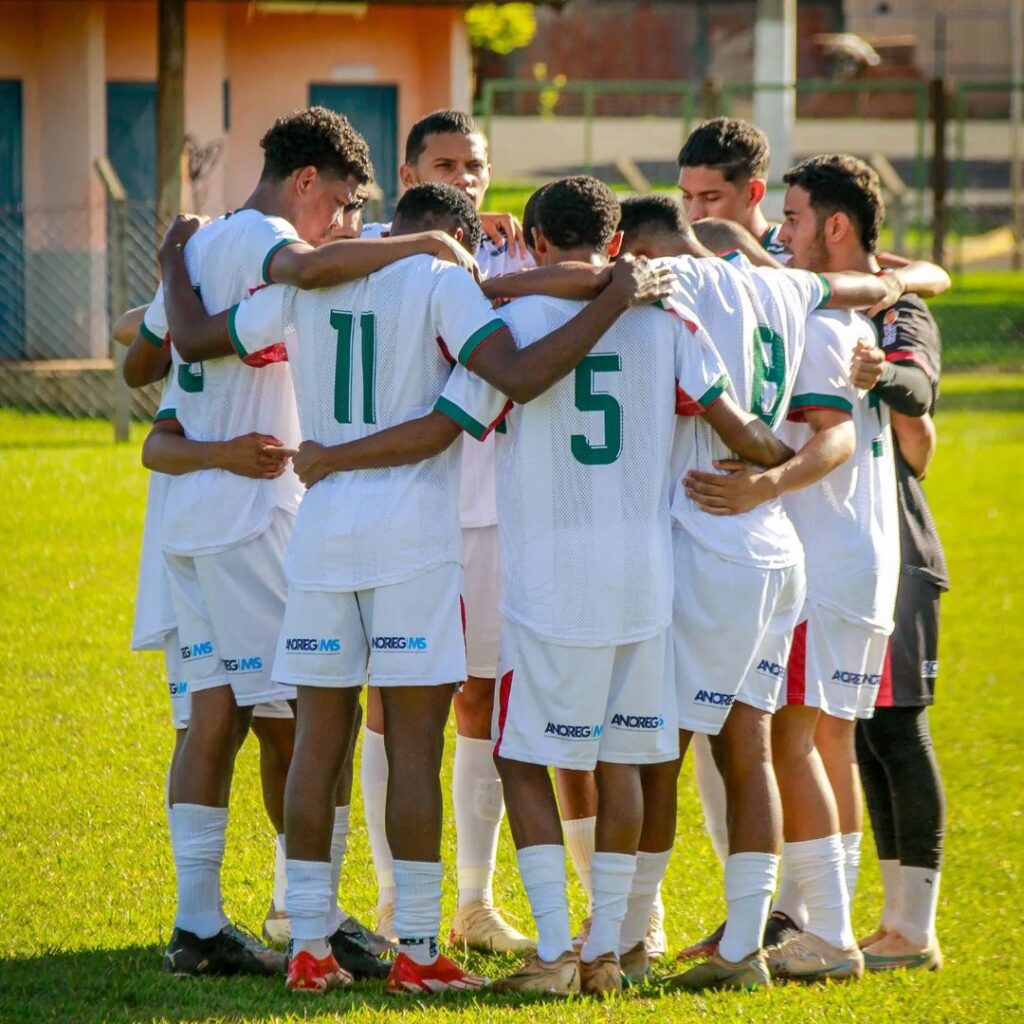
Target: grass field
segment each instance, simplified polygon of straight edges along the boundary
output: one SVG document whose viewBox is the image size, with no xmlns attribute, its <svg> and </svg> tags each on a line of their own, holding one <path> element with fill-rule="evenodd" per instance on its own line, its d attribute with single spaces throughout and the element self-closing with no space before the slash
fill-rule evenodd
<svg viewBox="0 0 1024 1024">
<path fill-rule="evenodd" d="M 162 808 L 163 780 L 171 739 L 161 657 L 127 651 L 146 477 L 139 463 L 140 427 L 127 447 L 112 446 L 109 424 L 0 412 L 0 475 L 7 491 L 7 524 L 0 573 L 0 723 L 0 1022 L 47 1022 L 372 1020 L 487 1022 L 705 1020 L 807 1024 L 841 1021 L 1015 1022 L 1024 1015 L 1020 954 L 1024 941 L 1021 908 L 1024 714 L 1019 699 L 1024 579 L 1020 548 L 1024 453 L 1024 376 L 948 378 L 938 425 L 942 445 L 927 486 L 951 562 L 954 588 L 944 601 L 939 702 L 932 719 L 949 798 L 948 850 L 938 926 L 948 965 L 936 975 L 902 974 L 844 987 L 780 987 L 760 995 L 659 996 L 655 987 L 636 988 L 614 1003 L 455 997 L 432 1003 L 396 1002 L 377 985 L 316 1000 L 291 997 L 279 982 L 223 979 L 184 982 L 161 975 L 158 962 L 173 917 L 172 869 Z M 271 892 L 272 836 L 260 803 L 254 743 L 239 758 L 224 876 L 226 907 L 235 920 L 257 930 Z M 671 947 L 703 934 L 721 918 L 721 887 L 686 770 L 680 797 L 680 834 L 665 889 Z M 369 919 L 376 896 L 359 806 L 342 885 L 346 907 Z M 505 830 L 496 889 L 501 902 L 525 926 L 529 916 Z M 873 928 L 880 899 L 878 872 L 868 842 L 854 917 L 858 934 Z M 454 835 L 449 821 L 445 831 L 446 915 L 453 909 Z M 496 975 L 508 971 L 511 962 L 472 959 L 473 966 Z"/>
</svg>

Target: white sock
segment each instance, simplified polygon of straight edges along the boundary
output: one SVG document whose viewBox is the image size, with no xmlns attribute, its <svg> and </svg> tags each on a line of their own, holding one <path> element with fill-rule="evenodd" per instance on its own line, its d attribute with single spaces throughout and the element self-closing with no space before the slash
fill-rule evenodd
<svg viewBox="0 0 1024 1024">
<path fill-rule="evenodd" d="M 517 850 L 517 858 L 522 881 L 530 903 L 538 934 L 537 953 L 542 960 L 550 962 L 572 948 L 572 937 L 570 932 L 566 888 L 565 847 L 558 845 L 537 845 Z"/>
<path fill-rule="evenodd" d="M 592 860 L 593 908 L 591 924 L 587 939 L 580 953 L 581 959 L 589 963 L 601 955 L 609 952 L 618 953 L 622 923 L 625 917 L 636 868 L 636 856 L 603 851 L 596 851 Z"/>
<path fill-rule="evenodd" d="M 723 779 L 714 760 L 709 739 L 706 735 L 695 733 L 691 744 L 696 783 L 703 813 L 705 828 L 719 862 L 724 866 L 729 855 L 726 793 Z"/>
<path fill-rule="evenodd" d="M 860 865 L 862 832 L 842 834 L 841 838 L 844 854 L 844 874 L 850 906 L 853 906 Z"/>
<path fill-rule="evenodd" d="M 777 892 L 771 909 L 786 914 L 800 930 L 804 929 L 807 922 L 807 910 L 798 880 L 792 869 L 790 847 L 800 844 L 783 843 Z"/>
<path fill-rule="evenodd" d="M 284 911 L 287 885 L 285 834 L 278 834 L 275 839 L 274 884 L 272 899 L 273 909 L 279 913 Z"/>
<path fill-rule="evenodd" d="M 896 859 L 878 861 L 883 884 L 883 907 L 881 921 L 882 928 L 887 931 L 898 930 L 902 919 L 902 883 L 900 862 Z"/>
<path fill-rule="evenodd" d="M 386 834 L 385 819 L 388 768 L 383 735 L 372 731 L 368 727 L 364 732 L 361 766 L 361 780 L 365 817 L 372 858 L 378 885 L 378 911 L 395 902 L 395 887 L 392 858 Z"/>
<path fill-rule="evenodd" d="M 591 864 L 595 848 L 596 816 L 563 821 L 563 832 L 565 840 L 565 847 L 568 851 L 581 885 L 586 893 L 588 904 L 588 914 L 592 911 L 593 899 L 591 876 Z"/>
<path fill-rule="evenodd" d="M 494 741 L 471 738 L 456 734 L 452 788 L 457 840 L 458 901 L 460 907 L 476 901 L 492 902 L 491 890 L 501 821 L 504 813 L 503 789 L 493 758 Z"/>
<path fill-rule="evenodd" d="M 339 905 L 338 900 L 340 878 L 347 847 L 348 837 L 350 830 L 350 805 L 336 807 L 331 840 L 331 861 L 332 909 L 330 921 L 331 927 L 327 935 L 332 935 L 349 916 Z"/>
<path fill-rule="evenodd" d="M 940 871 L 918 867 L 901 866 L 900 871 L 902 886 L 902 911 L 899 930 L 910 943 L 922 947 L 934 945 L 936 941 L 936 919 L 940 880 Z"/>
<path fill-rule="evenodd" d="M 631 889 L 628 899 L 626 914 L 622 924 L 618 951 L 621 955 L 645 940 L 650 918 L 672 851 L 667 850 L 660 853 L 638 852 L 636 856 L 636 866 Z"/>
<path fill-rule="evenodd" d="M 330 923 L 332 900 L 330 862 L 296 860 L 289 858 L 286 862 L 287 886 L 285 908 L 291 924 L 292 954 L 307 950 L 320 960 L 327 955 L 330 948 L 326 938 L 331 934 Z"/>
<path fill-rule="evenodd" d="M 441 897 L 443 870 L 441 862 L 422 862 L 396 859 L 393 863 L 396 892 L 394 925 L 399 941 L 399 950 L 418 963 L 426 965 L 436 962 L 438 955 L 438 938 L 441 914 Z"/>
<path fill-rule="evenodd" d="M 807 908 L 807 922 L 805 930 L 840 948 L 847 949 L 855 945 L 850 919 L 850 911 L 843 866 L 843 848 L 839 833 L 819 839 L 785 844 L 784 858 L 790 858 L 793 875 L 797 880 Z"/>
<path fill-rule="evenodd" d="M 176 803 L 171 812 L 173 817 L 172 844 L 177 877 L 178 899 L 175 926 L 204 938 L 212 937 L 228 923 L 221 906 L 220 875 L 224 855 L 228 809 L 194 804 Z"/>
<path fill-rule="evenodd" d="M 730 855 L 725 862 L 725 892 L 728 908 L 726 926 L 718 948 L 721 957 L 733 963 L 739 962 L 761 947 L 778 871 L 779 858 L 773 854 L 758 852 L 745 852 Z"/>
</svg>

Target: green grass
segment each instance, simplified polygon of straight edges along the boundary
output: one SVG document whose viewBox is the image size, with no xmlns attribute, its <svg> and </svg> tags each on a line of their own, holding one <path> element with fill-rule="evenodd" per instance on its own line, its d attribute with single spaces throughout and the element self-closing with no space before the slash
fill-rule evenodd
<svg viewBox="0 0 1024 1024">
<path fill-rule="evenodd" d="M 949 799 L 948 849 L 939 922 L 948 967 L 937 974 L 871 978 L 849 987 L 781 987 L 761 995 L 661 996 L 646 986 L 607 1006 L 579 999 L 568 1004 L 494 996 L 446 999 L 435 1003 L 393 1002 L 376 985 L 319 1000 L 291 997 L 274 981 L 218 979 L 186 983 L 161 975 L 158 960 L 172 922 L 174 895 L 162 804 L 163 781 L 171 740 L 161 657 L 127 651 L 145 485 L 136 428 L 130 445 L 114 447 L 109 425 L 0 411 L 0 470 L 7 495 L 7 521 L 0 572 L 0 643 L 4 666 L 0 703 L 0 1021 L 37 1022 L 392 1020 L 411 1021 L 578 1021 L 705 1020 L 810 1024 L 840 1021 L 1012 1022 L 1020 1019 L 1024 1000 L 1017 961 L 1024 938 L 1020 908 L 1022 799 L 1021 609 L 1024 581 L 1019 545 L 1024 451 L 1024 376 L 947 378 L 938 426 L 942 444 L 927 485 L 950 558 L 954 587 L 944 602 L 939 701 L 932 720 Z M 239 758 L 223 883 L 228 909 L 234 920 L 258 929 L 271 886 L 272 836 L 260 803 L 254 743 L 249 742 Z M 721 880 L 702 829 L 688 768 L 680 792 L 680 835 L 665 887 L 670 943 L 676 948 L 717 924 L 721 914 Z M 346 906 L 368 919 L 376 897 L 360 806 L 342 884 Z M 497 891 L 501 902 L 523 926 L 530 919 L 504 829 Z M 880 899 L 878 872 L 868 844 L 854 914 L 858 934 L 874 927 Z M 446 916 L 453 907 L 454 837 L 449 819 L 445 830 Z M 501 974 L 510 964 L 474 958 L 473 967 Z"/>
</svg>

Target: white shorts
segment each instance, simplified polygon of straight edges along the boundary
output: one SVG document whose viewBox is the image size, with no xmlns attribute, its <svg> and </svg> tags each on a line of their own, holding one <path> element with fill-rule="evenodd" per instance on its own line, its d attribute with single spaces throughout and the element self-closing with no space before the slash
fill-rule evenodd
<svg viewBox="0 0 1024 1024">
<path fill-rule="evenodd" d="M 500 551 L 497 525 L 462 529 L 463 555 L 465 583 L 467 669 L 468 675 L 483 679 L 496 679 L 501 619 L 499 612 L 501 573 Z"/>
<path fill-rule="evenodd" d="M 368 682 L 375 686 L 439 685 L 462 682 L 467 675 L 462 602 L 462 568 L 456 563 L 448 563 L 400 583 L 354 592 L 309 591 L 290 588 L 274 664 L 274 677 L 293 686 L 358 687 Z"/>
<path fill-rule="evenodd" d="M 495 709 L 495 755 L 514 760 L 575 770 L 592 770 L 598 761 L 627 764 L 661 763 L 679 756 L 671 646 L 668 629 L 649 639 L 631 644 L 601 647 L 562 646 L 542 639 L 507 619 L 503 624 L 499 662 L 500 684 Z"/>
<path fill-rule="evenodd" d="M 171 630 L 164 637 L 164 656 L 170 700 L 172 725 L 176 731 L 188 728 L 191 714 L 191 696 L 182 658 L 179 638 L 177 630 Z"/>
<path fill-rule="evenodd" d="M 675 581 L 673 617 L 673 634 L 679 728 L 698 733 L 718 736 L 734 702 L 738 700 L 771 714 L 780 706 L 791 635 L 803 607 L 805 588 L 803 566 L 765 568 L 728 561 L 700 545 L 686 530 L 673 530 Z"/>
<path fill-rule="evenodd" d="M 267 531 L 255 539 L 222 552 L 196 556 L 165 555 L 178 630 L 181 657 L 191 693 L 230 684 L 237 705 L 242 707 L 294 698 L 294 689 L 272 680 L 271 665 L 283 615 L 286 589 L 282 562 L 295 516 L 276 508 Z"/>
<path fill-rule="evenodd" d="M 805 604 L 795 631 L 787 672 L 787 704 L 818 707 L 827 714 L 846 720 L 873 718 L 889 637 L 842 618 L 832 610 L 808 599 Z"/>
</svg>

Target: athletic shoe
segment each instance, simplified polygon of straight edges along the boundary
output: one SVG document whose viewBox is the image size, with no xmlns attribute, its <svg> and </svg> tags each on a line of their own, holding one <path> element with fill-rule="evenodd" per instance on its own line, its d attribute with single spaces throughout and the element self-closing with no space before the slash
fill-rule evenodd
<svg viewBox="0 0 1024 1024">
<path fill-rule="evenodd" d="M 684 972 L 665 979 L 664 984 L 666 988 L 693 991 L 718 990 L 749 990 L 771 986 L 771 982 L 763 951 L 758 950 L 738 962 L 730 962 L 721 957 L 717 952 L 704 961 Z"/>
<path fill-rule="evenodd" d="M 272 900 L 262 925 L 262 936 L 267 943 L 282 946 L 286 946 L 290 940 L 290 921 L 285 910 L 278 910 Z"/>
<path fill-rule="evenodd" d="M 376 930 L 373 934 L 379 934 L 385 941 L 390 943 L 393 949 L 397 944 L 398 938 L 394 926 L 394 903 L 389 903 L 377 908 Z"/>
<path fill-rule="evenodd" d="M 710 934 L 697 942 L 685 948 L 676 954 L 676 961 L 687 961 L 707 958 L 717 953 L 718 947 L 725 930 L 725 922 L 724 922 Z"/>
<path fill-rule="evenodd" d="M 606 995 L 622 993 L 623 981 L 618 957 L 615 953 L 609 952 L 601 955 L 591 962 L 580 960 L 580 991 L 584 994 Z"/>
<path fill-rule="evenodd" d="M 162 964 L 164 971 L 179 976 L 232 975 L 240 974 L 263 975 L 276 975 L 285 973 L 287 959 L 284 954 L 264 946 L 255 938 L 229 924 L 212 937 L 202 938 L 181 928 L 175 928 L 164 954 Z"/>
<path fill-rule="evenodd" d="M 650 960 L 657 960 L 667 953 L 667 939 L 664 926 L 664 905 L 659 891 L 651 910 L 645 941 L 646 952 Z"/>
<path fill-rule="evenodd" d="M 863 951 L 865 969 L 872 972 L 883 972 L 901 969 L 922 969 L 932 971 L 940 969 L 943 965 L 943 960 L 941 952 L 937 946 L 931 946 L 919 952 L 897 955 L 876 954 L 867 949 Z"/>
<path fill-rule="evenodd" d="M 386 978 L 390 972 L 390 963 L 371 953 L 365 943 L 362 932 L 358 927 L 351 927 L 357 923 L 349 919 L 328 938 L 333 956 L 339 966 L 355 978 L 361 980 Z"/>
<path fill-rule="evenodd" d="M 322 959 L 318 959 L 306 950 L 293 955 L 289 962 L 286 983 L 288 989 L 299 992 L 321 994 L 330 988 L 346 987 L 352 984 L 353 976 L 339 966 L 334 956 L 330 954 Z"/>
<path fill-rule="evenodd" d="M 801 933 L 800 927 L 786 913 L 779 911 L 773 911 L 770 915 L 766 924 L 762 945 L 765 949 L 785 943 Z"/>
<path fill-rule="evenodd" d="M 404 953 L 399 953 L 392 966 L 387 981 L 387 992 L 395 994 L 432 994 L 448 991 L 462 991 L 486 987 L 489 983 L 487 978 L 469 974 L 448 958 L 440 954 L 435 962 L 429 965 L 418 964 Z"/>
<path fill-rule="evenodd" d="M 529 952 L 535 948 L 535 943 L 506 922 L 495 907 L 484 901 L 476 901 L 459 908 L 454 917 L 449 937 L 449 944 L 462 946 L 485 952 L 498 953 Z"/>
<path fill-rule="evenodd" d="M 876 930 L 858 941 L 858 946 L 863 950 L 881 940 L 890 934 L 888 930 L 881 926 Z"/>
<path fill-rule="evenodd" d="M 643 940 L 619 956 L 619 964 L 621 972 L 626 982 L 633 983 L 639 983 L 646 979 L 651 973 L 650 955 Z"/>
<path fill-rule="evenodd" d="M 555 960 L 550 962 L 542 960 L 536 953 L 531 954 L 521 967 L 513 974 L 491 984 L 491 991 L 504 992 L 529 991 L 563 995 L 580 993 L 580 967 L 578 954 L 573 951 L 566 951 Z"/>
<path fill-rule="evenodd" d="M 769 972 L 772 978 L 783 980 L 813 981 L 822 980 L 852 980 L 860 978 L 864 969 L 864 956 L 856 946 L 849 949 L 839 948 L 808 932 L 803 932 L 780 945 L 775 946 L 765 951 Z"/>
<path fill-rule="evenodd" d="M 360 944 L 371 954 L 378 957 L 392 954 L 395 950 L 395 942 L 390 940 L 387 936 L 373 930 L 353 917 L 349 917 L 344 921 L 341 929 L 354 941 Z"/>
<path fill-rule="evenodd" d="M 577 934 L 572 941 L 573 948 L 577 953 L 581 950 L 589 935 L 592 919 L 589 914 L 583 921 Z"/>
</svg>

